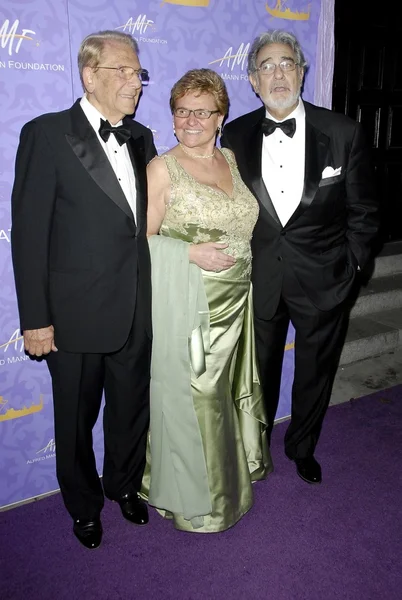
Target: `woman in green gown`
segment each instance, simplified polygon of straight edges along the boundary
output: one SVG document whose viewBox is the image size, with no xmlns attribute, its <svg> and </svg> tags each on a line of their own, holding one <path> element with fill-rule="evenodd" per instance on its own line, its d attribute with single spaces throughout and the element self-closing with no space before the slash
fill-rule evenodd
<svg viewBox="0 0 402 600">
<path fill-rule="evenodd" d="M 151 373 L 151 403 L 150 454 L 143 484 L 143 493 L 162 515 L 173 520 L 175 527 L 184 531 L 219 532 L 232 526 L 251 508 L 253 501 L 252 482 L 263 479 L 272 469 L 266 434 L 266 422 L 255 357 L 250 275 L 251 267 L 250 241 L 259 210 L 257 201 L 241 180 L 233 154 L 227 149 L 219 150 L 214 143 L 228 110 L 228 97 L 224 81 L 211 69 L 198 69 L 187 72 L 173 87 L 170 102 L 177 145 L 148 165 L 148 229 L 152 266 L 154 340 Z"/>
</svg>

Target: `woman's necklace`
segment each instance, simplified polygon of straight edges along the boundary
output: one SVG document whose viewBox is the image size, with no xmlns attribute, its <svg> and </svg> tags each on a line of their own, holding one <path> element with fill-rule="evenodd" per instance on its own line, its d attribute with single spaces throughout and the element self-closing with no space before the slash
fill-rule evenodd
<svg viewBox="0 0 402 600">
<path fill-rule="evenodd" d="M 179 144 L 181 148 L 184 153 L 192 158 L 199 159 L 204 159 L 213 158 L 215 155 L 215 147 L 212 154 L 205 155 L 201 155 L 193 154 L 187 151 L 183 145 L 179 142 Z"/>
</svg>

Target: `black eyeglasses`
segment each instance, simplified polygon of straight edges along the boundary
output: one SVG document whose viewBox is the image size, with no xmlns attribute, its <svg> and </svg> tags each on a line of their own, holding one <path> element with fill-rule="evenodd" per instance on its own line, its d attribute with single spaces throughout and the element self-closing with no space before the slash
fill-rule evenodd
<svg viewBox="0 0 402 600">
<path fill-rule="evenodd" d="M 97 66 L 96 69 L 104 69 L 113 70 L 117 71 L 118 76 L 125 80 L 129 80 L 135 75 L 138 77 L 142 84 L 146 84 L 149 83 L 149 72 L 145 69 L 135 69 L 131 67 L 127 66 L 116 67 L 102 66 Z"/>
<path fill-rule="evenodd" d="M 192 110 L 184 108 L 174 108 L 173 113 L 176 117 L 183 118 L 188 118 L 192 112 L 197 119 L 210 119 L 211 115 L 221 112 L 217 110 L 212 111 L 204 109 L 198 109 Z"/>
<path fill-rule="evenodd" d="M 255 69 L 264 75 L 270 75 L 274 73 L 278 66 L 282 72 L 290 72 L 294 70 L 299 64 L 290 59 L 286 59 L 277 64 L 268 62 Z"/>
</svg>

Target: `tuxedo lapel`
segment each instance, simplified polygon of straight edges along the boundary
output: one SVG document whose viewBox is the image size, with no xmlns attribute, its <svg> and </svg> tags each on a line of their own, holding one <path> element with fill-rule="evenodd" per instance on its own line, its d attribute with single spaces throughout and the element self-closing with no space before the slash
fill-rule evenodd
<svg viewBox="0 0 402 600">
<path fill-rule="evenodd" d="M 306 111 L 306 124 L 305 165 L 305 169 L 304 188 L 300 203 L 285 226 L 288 227 L 298 219 L 310 205 L 314 198 L 317 192 L 323 169 L 328 164 L 329 138 L 310 123 Z"/>
<path fill-rule="evenodd" d="M 136 212 L 137 234 L 138 234 L 146 222 L 146 187 L 145 189 L 146 175 L 145 148 L 144 138 L 142 136 L 135 138 L 131 137 L 127 144 L 127 146 L 135 175 L 136 187 Z"/>
<path fill-rule="evenodd" d="M 303 194 L 301 203 L 305 209 L 310 205 L 317 191 L 323 170 L 328 163 L 329 138 L 326 135 L 315 128 L 306 119 L 306 143 L 305 166 L 305 181 Z"/>
<path fill-rule="evenodd" d="M 93 128 L 88 121 L 78 101 L 77 101 L 71 109 L 72 133 L 66 134 L 66 138 L 69 144 L 81 163 L 95 182 L 103 191 L 130 219 L 134 220 L 134 216 L 113 169 L 101 145 Z"/>
<path fill-rule="evenodd" d="M 266 210 L 274 222 L 276 227 L 282 228 L 280 221 L 262 177 L 262 140 L 263 134 L 259 122 L 255 124 L 250 133 L 249 142 L 245 149 L 246 154 L 245 159 L 248 170 L 248 180 L 255 195 Z"/>
</svg>

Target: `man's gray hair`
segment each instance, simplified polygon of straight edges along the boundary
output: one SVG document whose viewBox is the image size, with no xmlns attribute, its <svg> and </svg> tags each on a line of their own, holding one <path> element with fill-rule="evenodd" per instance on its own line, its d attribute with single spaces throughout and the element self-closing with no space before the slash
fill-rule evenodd
<svg viewBox="0 0 402 600">
<path fill-rule="evenodd" d="M 290 47 L 293 51 L 295 55 L 295 62 L 303 68 L 307 65 L 307 63 L 300 45 L 296 37 L 292 34 L 283 30 L 272 30 L 263 33 L 256 37 L 252 43 L 248 57 L 248 68 L 247 70 L 249 75 L 257 71 L 257 56 L 260 50 L 267 45 L 272 44 L 284 44 Z"/>
<path fill-rule="evenodd" d="M 95 68 L 99 65 L 104 47 L 108 42 L 116 42 L 128 45 L 138 56 L 139 52 L 137 41 L 129 34 L 113 30 L 106 30 L 88 35 L 82 42 L 78 54 L 78 67 L 81 81 L 84 88 L 83 77 L 83 70 L 87 65 Z"/>
</svg>

